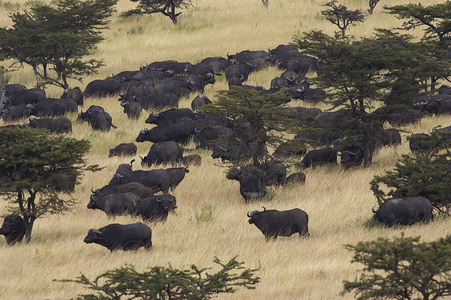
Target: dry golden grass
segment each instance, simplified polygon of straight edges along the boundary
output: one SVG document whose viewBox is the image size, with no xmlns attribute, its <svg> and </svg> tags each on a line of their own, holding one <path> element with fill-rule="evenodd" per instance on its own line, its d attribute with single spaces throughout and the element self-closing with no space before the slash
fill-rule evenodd
<svg viewBox="0 0 451 300">
<path fill-rule="evenodd" d="M 98 228 L 110 223 L 129 223 L 141 220 L 129 217 L 117 217 L 109 220 L 104 213 L 87 209 L 91 187 L 100 187 L 108 183 L 118 164 L 129 162 L 131 158 L 107 158 L 108 148 L 123 142 L 133 142 L 140 130 L 145 127 L 146 113 L 137 121 L 127 119 L 115 97 L 99 99 L 94 98 L 86 100 L 85 108 L 92 104 L 103 105 L 113 118 L 113 122 L 120 128 L 106 133 L 95 132 L 86 124 L 74 124 L 74 131 L 69 137 L 90 139 L 92 147 L 87 159 L 89 164 L 96 163 L 106 168 L 98 173 L 86 173 L 73 195 L 80 203 L 68 214 L 36 220 L 31 243 L 8 247 L 4 240 L 0 240 L 0 275 L 0 299 L 67 299 L 88 291 L 78 284 L 53 282 L 53 279 L 73 279 L 82 273 L 91 278 L 106 270 L 133 263 L 140 271 L 152 266 L 171 266 L 184 269 L 191 264 L 208 267 L 216 256 L 225 261 L 237 255 L 246 267 L 258 268 L 261 281 L 256 290 L 239 289 L 235 294 L 220 295 L 218 299 L 352 299 L 352 294 L 340 296 L 343 280 L 355 278 L 361 266 L 350 263 L 352 253 L 344 249 L 343 244 L 355 244 L 359 241 L 398 236 L 403 232 L 408 236 L 421 235 L 423 240 L 430 241 L 451 233 L 450 220 L 438 219 L 429 224 L 393 229 L 380 227 L 368 228 L 365 224 L 371 217 L 371 207 L 377 203 L 369 188 L 373 176 L 391 170 L 401 154 L 410 152 L 404 137 L 410 132 L 426 132 L 436 125 L 448 126 L 451 122 L 450 116 L 424 118 L 420 123 L 403 128 L 403 145 L 396 148 L 384 148 L 375 155 L 373 166 L 345 172 L 339 167 L 324 167 L 305 171 L 307 178 L 305 185 L 295 185 L 282 188 L 270 188 L 271 201 L 245 204 L 238 191 L 238 182 L 226 180 L 223 167 L 206 152 L 202 152 L 202 165 L 191 169 L 174 193 L 178 203 L 177 215 L 170 215 L 166 224 L 151 224 L 154 246 L 151 251 L 109 252 L 105 247 L 84 244 L 83 239 L 90 228 Z M 166 18 L 157 15 L 124 20 L 114 17 L 96 56 L 105 60 L 106 65 L 95 75 L 86 78 L 82 84 L 71 82 L 84 88 L 89 81 L 122 71 L 138 69 L 140 65 L 159 60 L 172 59 L 194 63 L 208 56 L 221 56 L 247 49 L 262 50 L 290 42 L 295 34 L 315 28 L 332 33 L 336 29 L 320 17 L 323 1 L 310 0 L 306 1 L 285 0 L 271 1 L 268 10 L 257 0 L 233 0 L 223 1 L 193 0 L 194 7 L 183 12 L 176 27 Z M 264 237 L 256 227 L 247 223 L 246 213 L 262 206 L 281 210 L 299 207 L 309 214 L 310 237 L 301 239 L 296 236 L 265 242 Z M 382 13 L 382 5 L 415 3 L 419 1 L 387 1 L 380 2 L 373 15 L 368 17 L 364 24 L 351 28 L 351 33 L 357 36 L 370 35 L 375 27 L 399 25 L 399 20 Z M 271 79 L 281 73 L 276 67 L 250 75 L 249 84 L 260 84 L 267 88 Z M 11 82 L 33 86 L 34 78 L 27 68 L 12 74 Z M 205 94 L 214 99 L 215 91 L 228 88 L 224 78 L 219 78 L 215 85 L 207 87 Z M 367 0 L 342 1 L 350 8 L 366 9 Z M 151 144 L 146 142 L 138 144 L 138 154 L 142 156 L 146 154 Z M 118 5 L 119 12 L 132 8 L 131 1 L 121 0 Z M 7 11 L 0 9 L 0 24 L 8 24 Z M 180 107 L 189 107 L 194 94 L 181 100 Z M 49 86 L 48 95 L 59 96 L 61 91 Z M 0 212 L 5 213 L 5 203 L 1 201 Z M 430 0 L 426 4 L 443 2 Z M 300 102 L 289 105 L 306 105 Z M 25 7 L 25 1 L 17 1 Z"/>
</svg>

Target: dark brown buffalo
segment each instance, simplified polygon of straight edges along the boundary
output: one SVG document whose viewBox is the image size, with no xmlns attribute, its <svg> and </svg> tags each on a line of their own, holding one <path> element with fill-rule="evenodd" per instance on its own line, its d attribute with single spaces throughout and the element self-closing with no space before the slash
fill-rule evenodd
<svg viewBox="0 0 451 300">
<path fill-rule="evenodd" d="M 292 183 L 296 184 L 297 183 L 304 184 L 306 179 L 306 175 L 304 173 L 300 172 L 295 172 L 288 176 L 286 180 L 286 183 Z"/>
<path fill-rule="evenodd" d="M 133 143 L 122 143 L 114 147 L 109 149 L 109 153 L 108 157 L 119 156 L 132 156 L 136 155 L 137 150 L 137 146 Z"/>
</svg>

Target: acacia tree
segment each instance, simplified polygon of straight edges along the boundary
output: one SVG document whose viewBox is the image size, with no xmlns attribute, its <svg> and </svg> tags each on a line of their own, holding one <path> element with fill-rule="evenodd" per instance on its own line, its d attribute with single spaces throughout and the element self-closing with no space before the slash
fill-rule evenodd
<svg viewBox="0 0 451 300">
<path fill-rule="evenodd" d="M 61 191 L 61 186 L 71 182 L 76 182 L 84 170 L 94 171 L 98 170 L 96 165 L 87 166 L 83 157 L 89 150 L 89 140 L 78 140 L 61 136 L 50 135 L 44 130 L 29 128 L 2 128 L 0 132 L 0 194 L 9 204 L 8 209 L 12 214 L 21 215 L 26 222 L 26 243 L 30 242 L 32 230 L 35 220 L 49 214 L 61 214 L 68 210 L 76 203 L 73 198 L 63 199 L 60 194 L 69 192 L 66 188 Z"/>
<path fill-rule="evenodd" d="M 137 9 L 130 10 L 122 14 L 122 16 L 128 16 L 134 14 L 147 14 L 160 13 L 170 18 L 174 25 L 177 24 L 177 19 L 181 12 L 177 12 L 177 9 L 183 9 L 192 6 L 191 0 L 130 0 L 133 2 L 139 2 Z"/>
<path fill-rule="evenodd" d="M 359 10 L 348 10 L 347 6 L 341 5 L 337 5 L 337 0 L 333 0 L 323 5 L 330 8 L 320 12 L 326 19 L 337 26 L 341 31 L 341 36 L 345 38 L 345 33 L 347 28 L 351 25 L 355 26 L 359 23 L 364 21 L 364 17 L 363 13 Z"/>
<path fill-rule="evenodd" d="M 344 280 L 344 289 L 343 294 L 353 292 L 358 300 L 369 299 L 422 299 L 427 300 L 444 298 L 451 295 L 451 235 L 431 242 L 420 242 L 420 237 L 402 237 L 391 240 L 379 237 L 376 241 L 360 242 L 356 245 L 345 245 L 347 249 L 354 252 L 352 262 L 365 265 L 360 276 L 353 281 Z"/>
<path fill-rule="evenodd" d="M 451 32 L 451 24 L 449 20 L 451 17 L 451 1 L 424 7 L 421 3 L 417 4 L 398 5 L 384 8 L 388 13 L 394 15 L 399 19 L 406 20 L 400 28 L 396 28 L 393 30 L 411 31 L 409 30 L 423 29 L 424 34 L 421 39 L 417 44 L 416 52 L 423 54 L 420 60 L 422 69 L 417 67 L 417 72 L 425 73 L 422 77 L 424 85 L 428 82 L 431 93 L 433 93 L 436 85 L 440 79 L 446 79 L 450 76 L 449 49 L 449 36 Z"/>
<path fill-rule="evenodd" d="M 367 10 L 369 14 L 372 14 L 376 5 L 377 5 L 380 0 L 369 0 L 369 9 Z"/>
<path fill-rule="evenodd" d="M 90 294 L 80 295 L 77 299 L 127 299 L 169 299 L 176 300 L 195 299 L 200 300 L 205 299 L 209 299 L 218 294 L 223 293 L 234 293 L 236 287 L 245 287 L 248 289 L 255 289 L 255 285 L 260 282 L 260 278 L 254 275 L 258 269 L 247 269 L 243 267 L 244 262 L 238 262 L 235 257 L 228 262 L 224 264 L 217 257 L 213 261 L 222 268 L 216 273 L 211 274 L 207 272 L 210 268 L 200 268 L 192 264 L 189 269 L 182 270 L 171 267 L 153 267 L 148 269 L 150 271 L 138 272 L 133 265 L 129 265 L 105 272 L 91 281 L 84 275 L 79 276 L 76 280 L 61 280 L 64 282 L 74 282 L 79 283 L 96 292 L 96 294 Z"/>
<path fill-rule="evenodd" d="M 319 67 L 320 71 L 316 79 L 319 86 L 327 90 L 327 97 L 325 101 L 331 103 L 333 108 L 341 107 L 348 108 L 351 118 L 347 121 L 341 119 L 331 124 L 326 124 L 326 134 L 336 139 L 348 140 L 350 144 L 361 146 L 364 151 L 364 166 L 371 166 L 372 157 L 382 125 L 377 119 L 372 118 L 368 114 L 369 109 L 373 107 L 373 102 L 382 99 L 384 89 L 390 87 L 390 81 L 386 75 L 387 66 L 393 61 L 392 49 L 384 46 L 375 38 L 367 38 L 356 41 L 347 37 L 343 38 L 337 35 L 332 37 L 320 31 L 311 31 L 294 38 L 294 44 L 304 53 L 318 58 Z M 299 132 L 308 138 L 311 131 L 304 130 Z"/>
<path fill-rule="evenodd" d="M 42 81 L 46 84 L 52 84 L 64 88 L 68 88 L 68 78 L 81 80 L 82 76 L 95 74 L 98 68 L 103 65 L 102 61 L 94 59 L 85 59 L 85 57 L 93 53 L 96 49 L 96 45 L 103 40 L 100 32 L 107 27 L 108 19 L 114 11 L 114 6 L 118 0 L 88 0 L 84 1 L 74 0 L 58 0 L 54 6 L 43 4 L 37 4 L 31 7 L 29 11 L 15 12 L 10 15 L 13 25 L 9 28 L 0 28 L 0 51 L 6 58 L 14 60 L 19 67 L 25 64 L 30 65 L 33 69 L 37 82 Z"/>
<path fill-rule="evenodd" d="M 226 117 L 235 124 L 233 131 L 233 136 L 229 137 L 230 141 L 220 141 L 232 143 L 241 142 L 247 145 L 252 144 L 256 146 L 249 148 L 252 165 L 257 166 L 268 158 L 268 154 L 261 149 L 267 149 L 268 146 L 276 147 L 286 140 L 281 133 L 295 133 L 300 124 L 298 124 L 288 117 L 283 111 L 284 105 L 291 100 L 283 91 L 272 94 L 259 94 L 259 91 L 250 89 L 246 90 L 238 87 L 229 90 L 219 91 L 213 104 L 205 105 L 200 109 L 204 112 L 219 117 Z M 231 160 L 232 165 L 243 165 L 242 158 L 238 156 Z M 245 127 L 241 126 L 246 123 Z"/>
<path fill-rule="evenodd" d="M 378 201 L 379 205 L 389 198 L 409 197 L 422 196 L 428 198 L 436 209 L 442 212 L 448 212 L 451 204 L 451 198 L 449 191 L 451 188 L 451 154 L 450 150 L 451 142 L 448 132 L 435 129 L 431 132 L 430 141 L 426 142 L 418 140 L 422 136 L 414 135 L 409 137 L 410 142 L 415 144 L 422 143 L 426 149 L 416 151 L 410 155 L 402 155 L 402 156 L 391 171 L 387 171 L 384 175 L 376 175 L 371 182 L 371 188 Z"/>
</svg>

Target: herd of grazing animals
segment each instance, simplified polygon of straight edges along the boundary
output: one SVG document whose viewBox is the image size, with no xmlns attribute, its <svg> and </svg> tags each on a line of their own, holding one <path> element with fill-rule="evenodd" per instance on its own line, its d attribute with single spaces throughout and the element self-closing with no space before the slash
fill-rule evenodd
<svg viewBox="0 0 451 300">
<path fill-rule="evenodd" d="M 282 89 L 286 90 L 292 99 L 299 99 L 315 103 L 326 96 L 326 91 L 312 87 L 306 73 L 320 70 L 316 59 L 299 53 L 296 47 L 289 45 L 280 45 L 269 51 L 243 51 L 226 57 L 209 57 L 196 64 L 171 60 L 151 63 L 135 71 L 124 71 L 112 76 L 90 82 L 82 93 L 79 88 L 66 89 L 60 99 L 46 98 L 45 91 L 40 89 L 29 89 L 19 84 L 6 85 L 6 98 L 0 105 L 0 113 L 5 123 L 12 123 L 25 118 L 31 118 L 28 124 L 7 126 L 45 128 L 51 133 L 70 133 L 73 125 L 63 115 L 68 112 L 78 112 L 78 122 L 88 122 L 93 130 L 106 131 L 116 128 L 110 115 L 100 106 L 92 105 L 85 111 L 77 109 L 84 104 L 84 98 L 119 94 L 119 101 L 129 119 L 138 119 L 143 110 L 154 110 L 146 120 L 146 124 L 154 125 L 153 129 L 143 129 L 137 134 L 136 142 L 149 141 L 153 143 L 147 155 L 141 158 L 141 165 L 147 167 L 171 163 L 173 168 L 148 170 L 133 170 L 132 164 L 121 164 L 108 185 L 92 191 L 88 208 L 102 210 L 110 217 L 123 214 L 141 216 L 144 222 L 166 221 L 169 212 L 176 210 L 176 198 L 168 193 L 173 191 L 189 171 L 186 166 L 201 166 L 201 156 L 197 154 L 183 155 L 185 146 L 193 139 L 197 149 L 206 149 L 212 152 L 211 157 L 226 161 L 241 156 L 246 159 L 252 144 L 217 144 L 219 137 L 232 134 L 230 120 L 210 117 L 198 112 L 198 108 L 213 102 L 207 97 L 198 95 L 191 103 L 191 108 L 178 108 L 179 99 L 194 92 L 203 93 L 206 84 L 215 84 L 215 75 L 224 74 L 230 88 L 254 89 L 262 95 L 274 93 Z M 261 199 L 266 195 L 266 186 L 305 183 L 305 173 L 297 172 L 288 176 L 284 165 L 278 162 L 261 166 L 259 174 L 243 169 L 233 169 L 227 175 L 227 179 L 239 181 L 240 193 L 246 202 Z M 152 246 L 152 231 L 145 223 L 124 224 L 113 224 L 97 229 L 90 229 L 84 241 L 101 245 L 112 251 L 117 249 L 128 250 L 144 247 L 148 249 Z M 248 212 L 249 223 L 255 225 L 267 239 L 299 233 L 299 236 L 309 237 L 307 212 L 297 208 L 285 211 L 269 210 Z M 304 156 L 300 166 L 307 168 L 325 164 L 337 164 L 337 156 L 341 156 L 341 164 L 347 169 L 359 166 L 363 161 L 362 149 L 358 146 L 341 149 L 327 148 L 306 151 L 306 146 L 295 138 L 276 150 L 274 157 Z M 432 220 L 432 210 L 429 200 L 421 196 L 409 201 L 405 199 L 392 199 L 373 212 L 376 219 L 389 226 Z M 263 69 L 269 65 L 276 65 L 284 72 L 272 80 L 270 89 L 266 90 L 260 86 L 243 85 L 250 73 Z M 422 111 L 441 113 L 451 111 L 451 90 L 443 87 L 442 96 L 418 102 L 415 112 Z M 307 115 L 320 122 L 345 117 L 349 111 L 324 112 L 318 108 L 292 107 L 287 109 L 287 114 L 294 118 Z M 26 229 L 18 216 L 8 216 L 4 221 L 0 234 L 5 235 L 8 244 L 21 241 Z M 122 143 L 109 150 L 109 156 L 134 156 L 138 152 L 134 143 Z M 397 129 L 389 129 L 384 135 L 380 145 L 396 146 L 402 142 Z M 411 121 L 417 117 L 416 113 L 411 112 L 406 118 Z M 422 143 L 411 146 L 412 150 L 423 147 Z M 403 120 L 398 116 L 394 116 L 393 120 Z"/>
</svg>

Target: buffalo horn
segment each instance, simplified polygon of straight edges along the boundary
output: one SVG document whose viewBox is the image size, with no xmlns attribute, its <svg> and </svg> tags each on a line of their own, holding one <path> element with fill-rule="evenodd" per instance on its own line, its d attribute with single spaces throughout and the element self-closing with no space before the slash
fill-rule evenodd
<svg viewBox="0 0 451 300">
<path fill-rule="evenodd" d="M 374 205 L 372 208 L 372 212 L 374 213 L 378 212 L 374 210 Z"/>
<path fill-rule="evenodd" d="M 93 194 L 94 192 L 93 187 L 92 186 L 91 191 Z"/>
<path fill-rule="evenodd" d="M 360 149 L 357 149 L 357 152 L 352 152 L 348 150 L 342 151 L 345 152 L 346 152 L 350 154 L 350 155 L 354 155 L 354 156 L 360 153 Z"/>
<path fill-rule="evenodd" d="M 262 207 L 264 210 L 265 212 L 266 210 L 266 209 L 263 205 Z"/>
<path fill-rule="evenodd" d="M 247 217 L 251 217 L 250 212 L 251 211 L 248 211 L 247 216 Z"/>
<path fill-rule="evenodd" d="M 132 159 L 130 163 L 130 167 L 132 168 L 132 165 L 135 160 L 136 159 Z"/>
<path fill-rule="evenodd" d="M 145 134 L 145 130 L 141 130 L 140 132 L 141 134 Z"/>
<path fill-rule="evenodd" d="M 102 235 L 103 233 L 103 232 L 99 230 L 94 229 L 91 231 L 97 235 Z"/>
<path fill-rule="evenodd" d="M 127 102 L 121 102 L 120 105 L 122 106 L 124 106 L 129 103 Z"/>
</svg>

